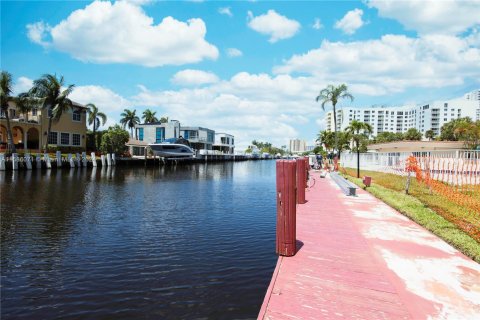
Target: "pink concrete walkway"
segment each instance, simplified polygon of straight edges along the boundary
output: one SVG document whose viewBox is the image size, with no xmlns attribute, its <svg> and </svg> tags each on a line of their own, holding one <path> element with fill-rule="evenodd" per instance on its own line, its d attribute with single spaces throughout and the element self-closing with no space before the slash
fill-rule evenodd
<svg viewBox="0 0 480 320">
<path fill-rule="evenodd" d="M 307 192 L 307 203 L 297 208 L 297 238 L 303 245 L 294 257 L 279 258 L 258 319 L 471 319 L 480 319 L 480 265 L 471 260 L 443 241 L 363 190 L 358 190 L 358 197 L 346 197 L 330 178 L 322 179 L 315 173 L 315 186 Z"/>
</svg>

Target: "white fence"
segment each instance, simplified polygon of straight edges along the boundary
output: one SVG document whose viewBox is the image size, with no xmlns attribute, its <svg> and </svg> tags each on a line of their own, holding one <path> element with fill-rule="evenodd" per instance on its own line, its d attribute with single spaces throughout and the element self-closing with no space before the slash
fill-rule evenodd
<svg viewBox="0 0 480 320">
<path fill-rule="evenodd" d="M 360 153 L 360 169 L 364 170 L 389 173 L 400 175 L 406 175 L 405 167 L 407 158 L 412 155 L 416 158 L 419 165 L 424 173 L 429 172 L 431 178 L 454 185 L 475 184 L 480 184 L 480 151 L 460 150 L 453 150 L 449 151 L 430 151 L 408 152 L 370 153 Z M 357 153 L 341 153 L 341 167 L 357 168 Z"/>
</svg>

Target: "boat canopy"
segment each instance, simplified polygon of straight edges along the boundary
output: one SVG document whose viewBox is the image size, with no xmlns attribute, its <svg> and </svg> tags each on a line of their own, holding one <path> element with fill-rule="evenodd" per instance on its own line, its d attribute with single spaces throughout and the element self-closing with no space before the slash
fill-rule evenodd
<svg viewBox="0 0 480 320">
<path fill-rule="evenodd" d="M 172 138 L 166 139 L 161 143 L 176 144 L 182 144 L 190 147 L 189 141 L 183 138 L 184 137 L 181 137 L 177 138 Z"/>
</svg>

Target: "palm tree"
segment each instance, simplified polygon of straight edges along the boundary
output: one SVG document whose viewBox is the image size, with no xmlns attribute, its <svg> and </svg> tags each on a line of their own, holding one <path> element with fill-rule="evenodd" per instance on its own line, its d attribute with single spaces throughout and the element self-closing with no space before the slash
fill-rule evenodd
<svg viewBox="0 0 480 320">
<path fill-rule="evenodd" d="M 435 136 L 435 134 L 433 130 L 431 129 L 427 130 L 425 133 L 425 137 L 431 141 Z"/>
<path fill-rule="evenodd" d="M 321 90 L 319 94 L 316 98 L 316 102 L 321 101 L 321 106 L 324 111 L 325 109 L 325 104 L 331 103 L 333 108 L 334 123 L 335 141 L 335 149 L 338 150 L 337 124 L 336 110 L 336 106 L 339 100 L 339 99 L 343 99 L 348 98 L 353 102 L 354 98 L 348 91 L 346 84 L 342 84 L 336 87 L 333 85 L 329 85 L 325 88 Z"/>
<path fill-rule="evenodd" d="M 133 139 L 133 129 L 136 125 L 140 123 L 140 119 L 139 118 L 136 114 L 136 110 L 130 111 L 132 110 L 124 109 L 124 111 L 121 115 L 120 123 L 122 124 L 124 129 L 128 126 L 131 132 L 131 136 Z M 137 137 L 135 133 L 135 137 L 137 140 Z"/>
<path fill-rule="evenodd" d="M 15 99 L 16 106 L 20 113 L 21 112 L 25 117 L 25 119 L 28 123 L 28 113 L 34 108 L 36 104 L 34 100 L 27 94 L 29 93 L 20 93 Z"/>
<path fill-rule="evenodd" d="M 367 123 L 361 122 L 356 120 L 352 120 L 350 124 L 346 129 L 346 132 L 350 134 L 356 145 L 357 153 L 357 178 L 361 177 L 360 176 L 360 143 L 361 139 L 365 137 L 366 133 L 367 135 L 372 133 L 372 127 Z M 360 134 L 360 131 L 363 131 L 363 134 Z"/>
<path fill-rule="evenodd" d="M 319 142 L 325 146 L 325 148 L 327 151 L 331 149 L 331 148 L 334 143 L 334 133 L 330 131 L 324 130 L 319 133 L 316 141 Z"/>
<path fill-rule="evenodd" d="M 86 105 L 86 106 L 88 114 L 88 123 L 89 125 L 93 125 L 93 133 L 94 147 L 94 151 L 96 151 L 97 150 L 96 141 L 97 140 L 96 135 L 96 131 L 100 126 L 101 125 L 105 125 L 106 121 L 107 121 L 107 117 L 104 113 L 100 112 L 99 111 L 97 107 L 94 104 L 90 103 Z"/>
<path fill-rule="evenodd" d="M 40 99 L 41 109 L 46 111 L 46 114 L 48 118 L 47 138 L 44 146 L 45 152 L 48 152 L 48 142 L 50 135 L 52 123 L 58 121 L 61 117 L 63 113 L 69 109 L 73 109 L 73 103 L 68 97 L 72 92 L 74 88 L 74 85 L 68 85 L 64 90 L 64 76 L 57 77 L 56 75 L 46 74 L 41 77 L 41 78 L 34 81 L 32 89 L 28 92 L 30 96 Z"/>
<path fill-rule="evenodd" d="M 5 115 L 7 124 L 7 149 L 14 153 L 17 151 L 13 142 L 13 137 L 11 129 L 9 116 L 8 109 L 8 102 L 13 100 L 13 97 L 11 96 L 13 89 L 13 84 L 12 75 L 8 72 L 2 70 L 0 78 L 0 107 L 3 114 Z"/>
<path fill-rule="evenodd" d="M 142 119 L 144 119 L 144 123 L 153 123 L 158 122 L 158 120 L 155 116 L 156 112 L 151 111 L 150 109 L 146 109 L 143 113 Z"/>
</svg>

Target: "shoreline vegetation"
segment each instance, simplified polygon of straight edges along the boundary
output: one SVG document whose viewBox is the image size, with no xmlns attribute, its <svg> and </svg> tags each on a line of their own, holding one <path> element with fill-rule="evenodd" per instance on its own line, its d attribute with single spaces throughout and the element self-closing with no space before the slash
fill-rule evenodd
<svg viewBox="0 0 480 320">
<path fill-rule="evenodd" d="M 478 213 L 472 212 L 472 210 L 455 203 L 437 194 L 431 194 L 426 186 L 412 179 L 410 190 L 410 194 L 404 194 L 405 178 L 398 175 L 361 170 L 361 176 L 368 176 L 372 177 L 372 183 L 370 187 L 365 188 L 361 178 L 356 178 L 356 169 L 352 168 L 342 168 L 342 174 L 346 178 L 367 191 L 374 196 L 439 237 L 478 263 L 480 263 L 480 244 L 479 240 L 480 220 Z"/>
</svg>

